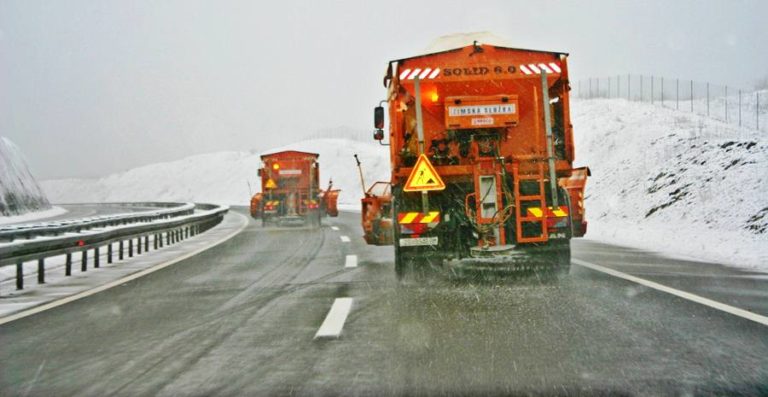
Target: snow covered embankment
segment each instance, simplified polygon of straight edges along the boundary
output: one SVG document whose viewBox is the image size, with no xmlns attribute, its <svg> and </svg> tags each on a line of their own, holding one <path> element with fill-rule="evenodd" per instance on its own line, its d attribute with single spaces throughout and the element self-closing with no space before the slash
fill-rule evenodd
<svg viewBox="0 0 768 397">
<path fill-rule="evenodd" d="M 353 155 L 358 154 L 364 168 L 367 186 L 378 180 L 389 180 L 389 153 L 387 147 L 378 145 L 373 141 L 365 143 L 347 139 L 314 139 L 269 150 L 263 153 L 241 152 L 221 152 L 192 156 L 181 160 L 148 165 L 97 179 L 67 179 L 42 181 L 43 187 L 55 203 L 145 201 L 178 201 L 207 202 L 237 205 L 248 205 L 251 194 L 261 189 L 257 171 L 261 166 L 260 154 L 286 150 L 297 150 L 319 153 L 321 188 L 326 189 L 329 179 L 333 180 L 334 187 L 342 190 L 339 197 L 340 207 L 346 209 L 359 209 L 362 192 L 360 180 Z"/>
<path fill-rule="evenodd" d="M 49 210 L 51 206 L 42 190 L 32 175 L 21 151 L 14 143 L 4 137 L 0 137 L 0 222 L 7 217 L 15 217 L 38 211 Z"/>
<path fill-rule="evenodd" d="M 724 263 L 742 267 L 768 269 L 768 139 L 758 131 L 744 130 L 702 117 L 646 104 L 614 99 L 573 101 L 572 118 L 576 135 L 577 164 L 589 165 L 593 175 L 587 186 L 586 209 L 590 224 L 587 238 Z"/>
</svg>

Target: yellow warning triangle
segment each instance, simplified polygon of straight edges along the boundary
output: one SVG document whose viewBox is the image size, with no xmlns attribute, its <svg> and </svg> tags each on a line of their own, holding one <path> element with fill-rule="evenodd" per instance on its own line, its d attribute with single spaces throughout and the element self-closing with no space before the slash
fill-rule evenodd
<svg viewBox="0 0 768 397">
<path fill-rule="evenodd" d="M 444 190 L 446 186 L 430 162 L 426 155 L 421 154 L 413 168 L 411 173 L 403 189 L 405 192 L 423 191 Z"/>
<path fill-rule="evenodd" d="M 274 180 L 270 178 L 269 178 L 266 183 L 265 186 L 266 189 L 273 189 L 277 187 L 277 186 Z"/>
</svg>

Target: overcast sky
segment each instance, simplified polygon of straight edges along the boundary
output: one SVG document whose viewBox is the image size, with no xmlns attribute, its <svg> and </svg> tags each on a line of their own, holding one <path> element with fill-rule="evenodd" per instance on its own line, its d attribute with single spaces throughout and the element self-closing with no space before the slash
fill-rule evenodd
<svg viewBox="0 0 768 397">
<path fill-rule="evenodd" d="M 534 1 L 302 1 L 106 1 L 12 1 L 0 0 L 0 135 L 7 136 L 24 150 L 38 179 L 74 176 L 99 176 L 145 164 L 212 151 L 262 149 L 285 143 L 321 130 L 340 128 L 370 131 L 372 107 L 386 94 L 380 83 L 388 60 L 419 54 L 435 37 L 456 32 L 491 31 L 520 47 L 570 52 L 571 79 L 631 73 L 663 75 L 749 88 L 759 78 L 768 76 L 768 1 Z"/>
</svg>

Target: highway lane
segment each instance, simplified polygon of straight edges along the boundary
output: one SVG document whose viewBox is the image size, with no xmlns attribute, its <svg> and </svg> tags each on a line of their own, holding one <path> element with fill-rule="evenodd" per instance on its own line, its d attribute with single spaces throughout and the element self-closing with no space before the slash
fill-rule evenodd
<svg viewBox="0 0 768 397">
<path fill-rule="evenodd" d="M 287 228 L 264 229 L 255 221 L 236 237 L 199 255 L 125 285 L 0 327 L 0 395 L 351 395 L 552 393 L 571 394 L 617 393 L 635 395 L 725 393 L 768 394 L 768 327 L 642 286 L 578 266 L 566 280 L 542 283 L 535 279 L 478 283 L 451 281 L 437 275 L 426 283 L 399 283 L 394 279 L 391 247 L 367 247 L 360 237 L 357 214 L 342 213 L 341 218 L 324 220 L 323 229 Z M 727 284 L 718 284 L 715 270 L 709 280 L 691 271 L 692 262 L 670 260 L 670 272 L 656 264 L 662 259 L 651 254 L 584 241 L 576 244 L 573 257 L 649 276 L 713 296 L 755 296 L 761 286 L 759 277 L 725 277 Z M 354 302 L 339 339 L 313 339 L 335 299 L 350 296 Z M 347 255 L 357 255 L 357 267 L 344 268 Z"/>
</svg>

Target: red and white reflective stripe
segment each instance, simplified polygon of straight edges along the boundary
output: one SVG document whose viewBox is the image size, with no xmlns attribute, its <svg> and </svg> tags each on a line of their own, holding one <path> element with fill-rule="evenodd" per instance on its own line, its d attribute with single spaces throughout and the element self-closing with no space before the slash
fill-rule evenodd
<svg viewBox="0 0 768 397">
<path fill-rule="evenodd" d="M 519 70 L 526 75 L 537 74 L 541 74 L 543 70 L 548 74 L 552 74 L 561 73 L 561 69 L 560 66 L 553 62 L 547 64 L 543 63 L 535 64 L 520 65 Z"/>
<path fill-rule="evenodd" d="M 403 70 L 400 74 L 400 80 L 412 80 L 416 78 L 417 75 L 420 80 L 427 79 L 433 79 L 437 77 L 440 73 L 440 68 L 434 68 L 436 69 L 428 68 L 423 69 L 419 68 L 414 69 L 407 69 Z"/>
</svg>

